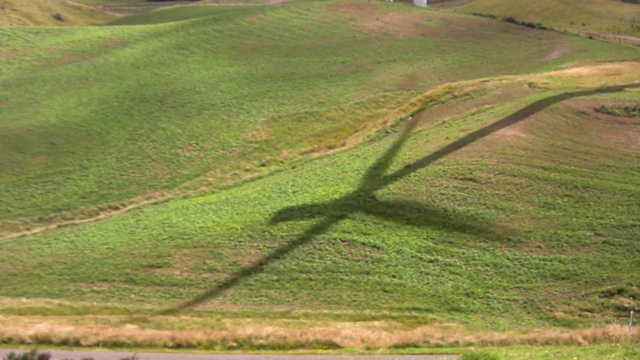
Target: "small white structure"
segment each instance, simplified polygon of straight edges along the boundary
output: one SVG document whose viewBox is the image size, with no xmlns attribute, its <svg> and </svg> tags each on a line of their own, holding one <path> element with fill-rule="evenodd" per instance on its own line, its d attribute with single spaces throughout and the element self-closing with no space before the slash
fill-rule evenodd
<svg viewBox="0 0 640 360">
<path fill-rule="evenodd" d="M 413 0 L 414 5 L 421 7 L 427 7 L 427 0 Z"/>
</svg>

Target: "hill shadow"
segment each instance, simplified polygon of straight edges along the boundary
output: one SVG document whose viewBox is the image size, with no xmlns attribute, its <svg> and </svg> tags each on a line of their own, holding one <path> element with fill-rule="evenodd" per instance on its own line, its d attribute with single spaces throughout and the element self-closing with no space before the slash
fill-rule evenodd
<svg viewBox="0 0 640 360">
<path fill-rule="evenodd" d="M 352 192 L 340 198 L 322 203 L 288 207 L 276 212 L 270 220 L 271 224 L 289 221 L 317 218 L 321 220 L 295 239 L 279 247 L 252 265 L 234 274 L 222 283 L 190 300 L 171 308 L 163 310 L 161 314 L 171 314 L 193 307 L 217 297 L 247 279 L 261 272 L 269 264 L 280 260 L 292 251 L 309 242 L 315 237 L 326 232 L 333 226 L 355 213 L 366 214 L 405 225 L 431 227 L 437 227 L 445 230 L 496 238 L 502 237 L 491 226 L 483 223 L 482 219 L 474 216 L 434 207 L 430 205 L 409 201 L 400 202 L 379 200 L 374 192 L 399 180 L 495 132 L 522 121 L 556 103 L 573 98 L 592 95 L 617 92 L 630 88 L 640 87 L 639 83 L 590 90 L 571 92 L 548 97 L 537 101 L 481 129 L 477 130 L 423 158 L 390 174 L 385 175 L 392 162 L 406 142 L 418 121 L 417 117 L 410 120 L 394 143 L 366 172 L 358 188 Z"/>
</svg>

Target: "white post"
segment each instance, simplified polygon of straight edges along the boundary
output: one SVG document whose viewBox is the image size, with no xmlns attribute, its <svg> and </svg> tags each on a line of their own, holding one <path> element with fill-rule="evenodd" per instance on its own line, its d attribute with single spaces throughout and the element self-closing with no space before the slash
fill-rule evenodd
<svg viewBox="0 0 640 360">
<path fill-rule="evenodd" d="M 422 7 L 427 7 L 427 1 L 429 0 L 415 0 L 413 1 L 414 5 Z"/>
</svg>

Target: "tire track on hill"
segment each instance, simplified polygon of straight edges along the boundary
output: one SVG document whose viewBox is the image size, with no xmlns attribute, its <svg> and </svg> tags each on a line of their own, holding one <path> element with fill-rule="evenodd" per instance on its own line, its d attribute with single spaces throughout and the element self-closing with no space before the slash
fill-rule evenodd
<svg viewBox="0 0 640 360">
<path fill-rule="evenodd" d="M 179 194 L 171 194 L 147 200 L 132 203 L 124 207 L 115 210 L 103 211 L 98 215 L 86 218 L 74 219 L 57 222 L 27 230 L 26 230 L 0 235 L 0 240 L 7 240 L 35 234 L 49 230 L 53 230 L 62 227 L 70 225 L 77 225 L 94 222 L 105 218 L 125 213 L 141 206 L 149 205 L 187 195 L 183 193 Z"/>
</svg>

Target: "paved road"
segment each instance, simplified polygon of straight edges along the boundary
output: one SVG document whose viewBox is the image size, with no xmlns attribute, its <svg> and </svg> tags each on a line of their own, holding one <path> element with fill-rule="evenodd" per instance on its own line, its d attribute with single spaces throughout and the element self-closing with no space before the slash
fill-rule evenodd
<svg viewBox="0 0 640 360">
<path fill-rule="evenodd" d="M 299 360 L 410 360 L 428 360 L 451 359 L 458 358 L 458 355 L 253 355 L 231 354 L 191 354 L 169 353 L 140 353 L 136 355 L 138 360 Z M 87 358 L 95 360 L 120 360 L 132 357 L 133 353 L 129 352 L 95 351 L 76 351 L 50 350 L 40 350 L 40 352 L 50 352 L 52 356 L 51 360 L 81 360 Z M 27 351 L 23 350 L 6 350 L 0 349 L 0 359 L 4 360 L 8 355 L 12 351 L 19 355 Z"/>
</svg>

